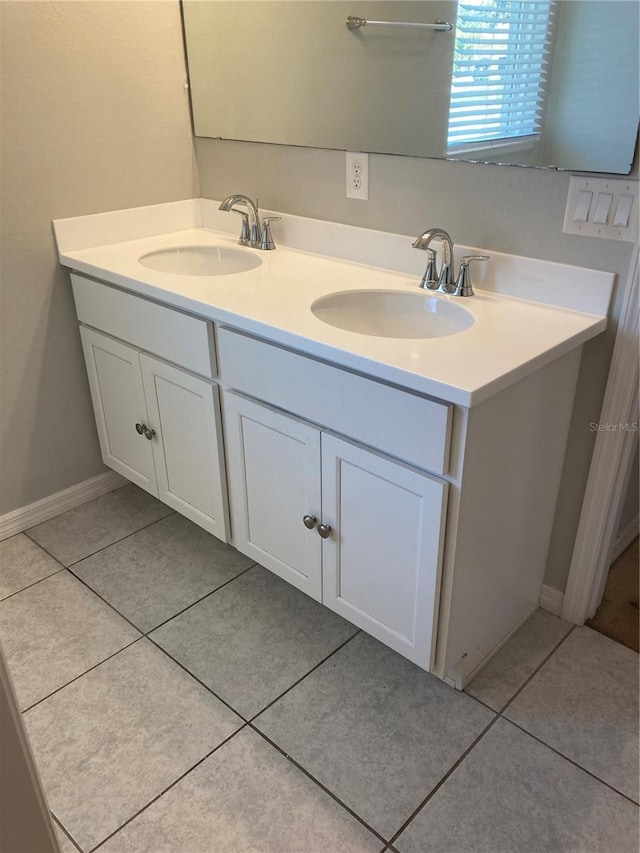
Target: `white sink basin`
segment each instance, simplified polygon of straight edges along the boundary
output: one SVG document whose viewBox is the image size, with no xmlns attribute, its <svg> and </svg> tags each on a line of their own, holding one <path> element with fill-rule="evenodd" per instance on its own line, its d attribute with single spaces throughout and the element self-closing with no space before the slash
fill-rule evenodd
<svg viewBox="0 0 640 853">
<path fill-rule="evenodd" d="M 139 263 L 150 269 L 173 274 L 199 276 L 228 275 L 247 271 L 258 267 L 262 261 L 257 255 L 245 249 L 237 249 L 232 247 L 200 246 L 179 246 L 152 252 L 139 257 Z"/>
<path fill-rule="evenodd" d="M 355 291 L 344 291 L 324 296 L 312 303 L 311 310 L 314 315 L 327 324 L 349 331 L 372 336 L 395 338 L 433 338 L 457 334 L 469 328 L 475 321 L 473 314 L 461 305 L 442 297 L 437 297 L 424 291 L 412 293 L 384 290 L 359 290 Z"/>
</svg>

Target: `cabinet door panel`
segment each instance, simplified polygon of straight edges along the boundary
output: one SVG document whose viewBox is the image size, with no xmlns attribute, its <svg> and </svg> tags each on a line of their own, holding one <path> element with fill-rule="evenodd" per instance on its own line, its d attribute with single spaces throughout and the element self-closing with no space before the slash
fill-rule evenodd
<svg viewBox="0 0 640 853">
<path fill-rule="evenodd" d="M 282 414 L 233 393 L 226 393 L 224 405 L 229 472 L 232 525 L 235 547 L 315 599 L 321 601 L 321 541 L 316 530 L 306 528 L 302 520 L 305 514 L 320 516 L 320 431 L 306 423 Z"/>
<path fill-rule="evenodd" d="M 218 388 L 213 384 L 145 355 L 141 355 L 140 359 L 150 425 L 157 434 L 150 443 L 153 449 L 160 499 L 222 540 L 227 542 L 227 508 L 221 437 L 221 430 Z"/>
<path fill-rule="evenodd" d="M 146 424 L 148 420 L 140 371 L 139 354 L 132 348 L 85 327 L 80 327 L 81 335 L 102 455 L 105 464 L 136 484 L 157 496 L 157 490 L 152 449 L 143 436 L 138 434 L 135 428 L 136 423 Z"/>
<path fill-rule="evenodd" d="M 322 438 L 323 500 L 323 522 L 332 526 L 332 534 L 323 544 L 324 604 L 427 670 L 432 665 L 446 491 L 447 483 L 324 433 Z"/>
</svg>

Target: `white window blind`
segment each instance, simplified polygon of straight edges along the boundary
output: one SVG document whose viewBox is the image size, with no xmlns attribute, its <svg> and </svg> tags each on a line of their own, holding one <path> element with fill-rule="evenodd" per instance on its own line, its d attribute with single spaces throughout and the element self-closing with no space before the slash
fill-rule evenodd
<svg viewBox="0 0 640 853">
<path fill-rule="evenodd" d="M 551 39 L 555 10 L 552 0 L 474 0 L 474 2 L 459 2 L 454 55 L 451 98 L 447 144 L 449 151 L 466 146 L 481 146 L 535 137 L 541 129 L 551 56 Z"/>
</svg>

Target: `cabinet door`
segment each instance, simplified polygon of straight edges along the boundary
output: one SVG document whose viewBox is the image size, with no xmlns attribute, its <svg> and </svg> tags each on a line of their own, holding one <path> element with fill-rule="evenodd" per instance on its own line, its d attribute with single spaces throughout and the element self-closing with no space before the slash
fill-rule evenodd
<svg viewBox="0 0 640 853">
<path fill-rule="evenodd" d="M 314 516 L 320 521 L 321 496 L 320 489 L 320 432 L 314 427 L 236 394 L 227 391 L 224 397 L 224 404 L 232 528 L 235 547 L 315 599 L 321 601 L 322 591 L 321 568 L 321 541 L 314 524 L 312 529 L 307 528 L 302 520 L 305 515 Z"/>
<path fill-rule="evenodd" d="M 323 603 L 420 666 L 429 670 L 433 659 L 447 483 L 371 451 L 367 451 L 324 432 L 322 438 L 322 521 L 332 527 L 331 535 L 323 541 Z"/>
<path fill-rule="evenodd" d="M 157 433 L 150 442 L 155 462 L 159 498 L 164 502 L 223 541 L 227 542 L 227 510 L 218 386 L 143 354 L 140 359 L 150 427 Z"/>
<path fill-rule="evenodd" d="M 80 329 L 101 450 L 105 464 L 139 486 L 157 496 L 157 489 L 152 448 L 150 442 L 136 430 L 136 424 L 147 424 L 148 420 L 138 354 L 136 350 L 86 327 Z"/>
</svg>

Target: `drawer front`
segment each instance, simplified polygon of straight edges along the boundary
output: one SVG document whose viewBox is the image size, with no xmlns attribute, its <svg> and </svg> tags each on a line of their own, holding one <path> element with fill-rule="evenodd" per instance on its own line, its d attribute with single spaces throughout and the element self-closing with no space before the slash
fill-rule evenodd
<svg viewBox="0 0 640 853">
<path fill-rule="evenodd" d="M 134 295 L 72 273 L 71 278 L 78 319 L 82 322 L 144 350 L 204 376 L 213 377 L 217 374 L 213 342 L 213 326 L 210 322 L 155 303 Z"/>
<path fill-rule="evenodd" d="M 221 377 L 226 384 L 242 392 L 375 448 L 420 468 L 442 474 L 448 470 L 452 406 L 410 393 L 264 342 L 223 327 L 218 333 L 218 347 Z"/>
</svg>

